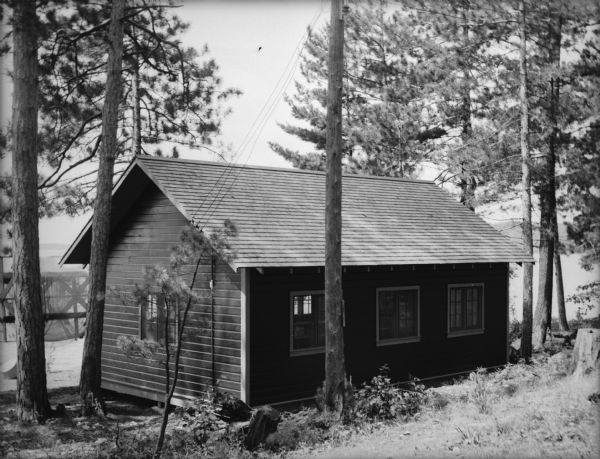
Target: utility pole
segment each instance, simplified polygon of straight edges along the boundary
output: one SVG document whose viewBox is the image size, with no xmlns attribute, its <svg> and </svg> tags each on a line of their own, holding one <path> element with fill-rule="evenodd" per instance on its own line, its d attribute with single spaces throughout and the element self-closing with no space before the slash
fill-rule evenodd
<svg viewBox="0 0 600 459">
<path fill-rule="evenodd" d="M 345 371 L 344 342 L 342 318 L 343 311 L 341 246 L 342 226 L 342 103 L 343 77 L 343 17 L 342 0 L 332 0 L 331 5 L 328 72 L 329 70 L 326 135 L 327 169 L 326 180 L 325 291 L 325 401 L 327 409 L 341 414 L 345 403 Z"/>
<path fill-rule="evenodd" d="M 525 0 L 521 0 L 520 60 L 521 131 L 520 135 L 522 162 L 522 207 L 523 219 L 522 230 L 523 244 L 528 255 L 532 256 L 532 227 L 531 204 L 531 185 L 529 139 L 529 120 L 527 86 L 526 38 L 526 11 Z M 523 266 L 523 300 L 522 323 L 521 354 L 528 363 L 531 359 L 532 349 L 533 296 L 533 263 L 525 262 Z"/>
</svg>

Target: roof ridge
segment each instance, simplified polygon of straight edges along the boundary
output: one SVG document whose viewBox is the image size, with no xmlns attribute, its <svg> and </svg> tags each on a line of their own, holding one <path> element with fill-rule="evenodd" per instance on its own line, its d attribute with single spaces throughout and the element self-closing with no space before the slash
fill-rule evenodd
<svg viewBox="0 0 600 459">
<path fill-rule="evenodd" d="M 315 175 L 326 175 L 326 172 L 322 171 L 302 169 L 271 166 L 249 165 L 245 165 L 237 163 L 223 163 L 212 161 L 198 160 L 182 158 L 173 158 L 159 157 L 147 155 L 136 155 L 134 160 L 172 162 L 187 164 L 196 164 L 228 168 L 273 171 L 279 172 L 296 173 Z M 366 174 L 348 173 L 342 173 L 343 177 L 348 177 L 356 179 L 381 180 L 385 180 L 420 183 L 427 184 L 435 184 L 430 180 L 396 177 L 370 175 Z"/>
</svg>

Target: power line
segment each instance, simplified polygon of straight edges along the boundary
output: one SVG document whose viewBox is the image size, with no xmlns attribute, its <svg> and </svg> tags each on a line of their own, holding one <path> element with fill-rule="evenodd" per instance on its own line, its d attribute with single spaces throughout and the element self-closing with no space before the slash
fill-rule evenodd
<svg viewBox="0 0 600 459">
<path fill-rule="evenodd" d="M 322 14 L 323 6 L 321 1 L 320 9 L 315 14 L 310 24 L 298 43 L 277 82 L 234 155 L 205 196 L 193 214 L 191 219 L 193 223 L 198 222 L 197 226 L 202 230 L 214 213 L 218 204 L 223 197 L 233 186 L 242 168 L 233 177 L 226 191 L 222 193 L 229 180 L 228 174 L 236 167 L 235 161 L 242 156 L 243 150 L 253 143 L 242 167 L 246 165 L 252 154 L 262 131 L 277 105 L 283 92 L 287 89 L 292 79 L 302 52 L 311 35 L 312 29 Z M 212 200 L 206 209 L 202 208 L 218 186 Z M 196 219 L 196 215 L 203 210 L 203 215 Z"/>
</svg>

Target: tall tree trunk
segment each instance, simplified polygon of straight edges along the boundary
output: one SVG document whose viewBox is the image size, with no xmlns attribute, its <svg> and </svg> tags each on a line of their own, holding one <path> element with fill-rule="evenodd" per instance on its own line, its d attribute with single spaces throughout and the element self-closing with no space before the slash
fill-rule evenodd
<svg viewBox="0 0 600 459">
<path fill-rule="evenodd" d="M 525 1 L 521 0 L 520 54 L 520 92 L 521 114 L 521 130 L 520 137 L 522 161 L 522 213 L 523 217 L 522 232 L 523 244 L 526 252 L 530 257 L 533 253 L 532 230 L 531 191 L 530 157 L 529 144 L 529 112 L 527 86 L 528 82 L 527 67 L 527 39 L 526 30 L 527 18 Z M 523 263 L 523 288 L 522 321 L 521 353 L 527 362 L 531 360 L 532 348 L 533 293 L 533 263 Z"/>
<path fill-rule="evenodd" d="M 568 331 L 569 329 L 568 321 L 566 315 L 566 310 L 564 288 L 562 269 L 562 265 L 560 253 L 560 241 L 558 229 L 557 213 L 555 208 L 554 219 L 554 267 L 555 271 L 557 306 L 559 327 L 561 331 Z"/>
<path fill-rule="evenodd" d="M 463 148 L 471 141 L 473 132 L 472 129 L 471 112 L 472 106 L 470 91 L 471 85 L 471 64 L 468 58 L 469 40 L 469 36 L 470 0 L 463 0 L 461 4 L 461 13 L 463 24 L 461 33 L 463 44 L 462 48 L 459 52 L 464 54 L 462 61 L 463 69 L 462 105 L 461 112 L 461 137 Z M 465 159 L 460 163 L 461 171 L 459 184 L 460 194 L 460 202 L 471 210 L 474 210 L 474 204 L 475 182 L 472 171 L 465 170 Z"/>
<path fill-rule="evenodd" d="M 325 377 L 325 402 L 329 410 L 340 414 L 345 407 L 345 393 L 346 385 L 345 372 L 344 341 L 342 321 L 343 310 L 341 245 L 342 227 L 342 123 L 343 61 L 343 17 L 341 0 L 332 0 L 331 11 L 331 23 L 329 39 L 329 69 L 326 142 L 327 160 L 326 194 L 325 289 L 325 324 L 326 328 Z"/>
<path fill-rule="evenodd" d="M 12 174 L 13 278 L 15 305 L 15 322 L 17 346 L 17 385 L 16 398 L 18 419 L 25 422 L 42 421 L 51 413 L 47 393 L 44 339 L 44 325 L 39 258 L 38 207 L 37 184 L 37 113 L 38 107 L 37 24 L 36 0 L 21 0 L 14 3 L 13 40 L 14 44 L 13 65 L 14 76 L 12 126 Z"/>
<path fill-rule="evenodd" d="M 132 97 L 133 101 L 132 108 L 132 122 L 133 126 L 132 133 L 133 155 L 141 155 L 142 151 L 141 132 L 141 118 L 140 99 L 139 84 L 140 80 L 139 67 L 137 56 L 132 56 Z"/>
<path fill-rule="evenodd" d="M 117 150 L 117 135 L 118 113 L 121 91 L 121 76 L 123 45 L 123 24 L 122 19 L 126 0 L 113 0 L 109 33 L 109 47 L 107 69 L 106 93 L 102 116 L 102 142 L 99 161 L 97 184 L 97 194 L 94 206 L 92 233 L 88 311 L 86 318 L 86 332 L 79 389 L 82 403 L 82 414 L 88 415 L 100 410 L 104 411 L 100 390 L 101 370 L 101 354 L 106 282 L 106 269 L 110 224 L 112 181 Z"/>
<path fill-rule="evenodd" d="M 536 349 L 541 349 L 545 342 L 547 329 L 550 325 L 553 283 L 554 239 L 555 230 L 554 226 L 556 210 L 555 160 L 558 141 L 558 110 L 560 90 L 560 81 L 553 76 L 550 82 L 549 105 L 549 145 L 548 152 L 543 161 L 539 187 L 541 216 L 540 221 L 539 274 L 538 297 L 534 318 L 533 345 Z M 558 11 L 549 26 L 549 63 L 557 68 L 560 64 L 560 55 L 562 18 Z"/>
</svg>

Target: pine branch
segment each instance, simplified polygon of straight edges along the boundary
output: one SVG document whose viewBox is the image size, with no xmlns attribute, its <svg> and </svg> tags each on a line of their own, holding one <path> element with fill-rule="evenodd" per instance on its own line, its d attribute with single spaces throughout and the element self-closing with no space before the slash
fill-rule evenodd
<svg viewBox="0 0 600 459">
<path fill-rule="evenodd" d="M 46 178 L 38 188 L 39 189 L 52 186 L 58 182 L 56 180 L 50 184 L 49 183 L 52 179 L 59 171 L 66 156 L 68 151 L 83 132 L 87 124 L 92 121 L 101 117 L 101 113 L 96 113 L 85 120 L 80 127 L 76 135 L 72 137 L 70 141 L 67 145 L 59 155 L 60 157 L 59 163 L 55 171 L 50 176 Z"/>
<path fill-rule="evenodd" d="M 45 187 L 52 187 L 56 185 L 59 181 L 65 174 L 95 157 L 101 142 L 101 136 L 98 136 L 94 147 L 89 155 L 70 165 L 61 173 L 57 176 L 55 180 L 50 183 L 47 183 L 47 179 L 43 184 L 43 186 L 38 186 L 38 189 Z"/>
</svg>

